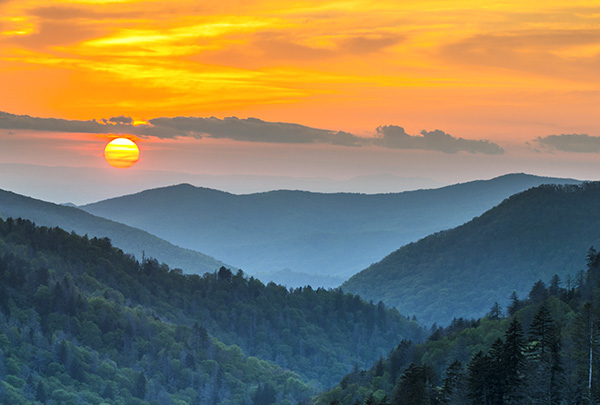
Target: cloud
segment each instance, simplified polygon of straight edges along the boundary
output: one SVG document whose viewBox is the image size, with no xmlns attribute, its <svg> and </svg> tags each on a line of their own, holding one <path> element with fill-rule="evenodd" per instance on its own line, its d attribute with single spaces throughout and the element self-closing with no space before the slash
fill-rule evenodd
<svg viewBox="0 0 600 405">
<path fill-rule="evenodd" d="M 596 79 L 600 60 L 596 57 L 591 57 L 583 50 L 595 48 L 600 41 L 600 29 L 568 29 L 550 30 L 511 31 L 492 35 L 477 35 L 440 47 L 440 56 L 459 64 L 491 66 L 543 75 L 582 79 Z"/>
<path fill-rule="evenodd" d="M 569 152 L 580 153 L 600 153 L 600 137 L 596 136 L 590 136 L 587 134 L 563 134 L 559 135 L 551 135 L 544 137 L 539 137 L 535 140 L 541 145 L 551 149 Z"/>
<path fill-rule="evenodd" d="M 0 129 L 24 129 L 44 131 L 75 133 L 105 133 L 126 134 L 164 138 L 190 137 L 201 138 L 229 139 L 238 141 L 280 143 L 294 143 L 298 144 L 317 143 L 350 146 L 359 146 L 363 139 L 347 132 L 318 129 L 291 123 L 269 122 L 254 118 L 241 119 L 234 117 L 220 119 L 213 117 L 207 118 L 193 117 L 157 118 L 149 120 L 149 125 L 140 125 L 134 126 L 130 117 L 121 116 L 99 121 L 83 121 L 32 117 L 25 115 L 15 115 L 0 111 Z"/>
<path fill-rule="evenodd" d="M 3 112 L 0 112 L 0 128 L 7 129 L 24 129 L 57 132 L 82 133 L 106 133 L 106 127 L 96 121 L 76 121 L 52 118 L 43 118 L 33 117 L 26 115 L 15 115 Z"/>
<path fill-rule="evenodd" d="M 240 141 L 280 143 L 326 143 L 338 145 L 353 146 L 359 145 L 361 139 L 351 134 L 346 132 L 317 129 L 297 124 L 274 122 L 267 122 L 254 118 L 241 119 L 234 117 L 229 117 L 222 119 L 215 118 L 183 117 L 157 118 L 148 121 L 150 123 L 161 137 L 183 136 L 219 138 L 225 138 Z"/>
<path fill-rule="evenodd" d="M 375 53 L 383 49 L 397 44 L 405 40 L 405 37 L 394 34 L 390 34 L 389 35 L 363 36 L 350 37 L 342 41 L 340 48 L 349 52 L 359 54 Z"/>
<path fill-rule="evenodd" d="M 55 46 L 65 46 L 72 45 L 95 36 L 99 33 L 98 29 L 89 24 L 69 22 L 69 29 L 65 30 L 65 21 L 51 20 L 35 22 L 35 29 L 29 33 L 21 35 L 13 35 L 6 38 L 8 42 L 32 49 L 44 49 Z"/>
<path fill-rule="evenodd" d="M 133 119 L 131 117 L 119 116 L 117 117 L 111 117 L 108 121 L 115 124 L 131 124 L 133 123 Z"/>
<path fill-rule="evenodd" d="M 60 5 L 54 5 L 52 6 L 48 6 L 33 8 L 29 10 L 29 14 L 38 17 L 49 20 L 56 20 L 61 21 L 77 19 L 84 19 L 88 22 L 93 19 L 124 18 L 136 15 L 131 11 L 126 9 L 110 8 L 76 7 Z"/>
<path fill-rule="evenodd" d="M 267 32 L 258 34 L 254 44 L 264 55 L 277 60 L 296 60 L 300 61 L 313 60 L 319 60 L 335 56 L 335 52 L 330 49 L 313 47 L 295 43 L 282 35 L 275 35 Z"/>
<path fill-rule="evenodd" d="M 473 153 L 481 153 L 491 155 L 503 154 L 504 150 L 498 145 L 485 140 L 468 140 L 461 138 L 456 138 L 440 130 L 428 131 L 423 130 L 420 135 L 413 136 L 406 133 L 403 127 L 393 126 L 382 126 L 377 128 L 378 139 L 374 143 L 387 148 L 396 149 L 408 149 L 431 150 L 452 154 L 462 151 Z"/>
<path fill-rule="evenodd" d="M 326 144 L 355 147 L 373 145 L 391 149 L 412 149 L 437 151 L 451 154 L 463 151 L 493 155 L 505 153 L 499 145 L 485 140 L 469 140 L 454 137 L 440 130 L 422 131 L 420 135 L 413 136 L 406 133 L 401 126 L 381 126 L 377 128 L 377 136 L 373 138 L 360 137 L 348 132 L 313 128 L 293 123 L 269 122 L 254 118 L 241 119 L 236 117 L 219 118 L 183 117 L 164 117 L 149 119 L 148 124 L 134 125 L 132 117 L 120 116 L 100 120 L 82 121 L 51 118 L 38 118 L 25 115 L 21 116 L 0 112 L 0 129 L 22 129 L 74 133 L 88 133 L 134 135 L 141 137 L 153 137 L 168 139 L 189 137 L 196 138 L 228 139 L 236 141 L 293 144 Z"/>
</svg>

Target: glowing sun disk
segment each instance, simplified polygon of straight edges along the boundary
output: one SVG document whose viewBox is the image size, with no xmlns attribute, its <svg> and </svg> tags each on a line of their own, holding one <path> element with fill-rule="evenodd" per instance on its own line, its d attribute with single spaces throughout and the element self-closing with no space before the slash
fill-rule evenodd
<svg viewBox="0 0 600 405">
<path fill-rule="evenodd" d="M 112 166 L 116 168 L 127 168 L 132 166 L 139 160 L 139 150 L 136 144 L 128 138 L 116 138 L 107 144 L 104 153 L 106 161 Z"/>
</svg>

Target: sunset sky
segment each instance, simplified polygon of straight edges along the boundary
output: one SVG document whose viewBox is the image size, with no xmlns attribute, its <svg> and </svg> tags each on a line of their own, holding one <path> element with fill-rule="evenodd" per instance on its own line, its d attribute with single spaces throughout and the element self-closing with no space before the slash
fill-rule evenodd
<svg viewBox="0 0 600 405">
<path fill-rule="evenodd" d="M 242 174 L 346 179 L 360 175 L 389 174 L 402 177 L 426 177 L 446 184 L 516 172 L 600 180 L 600 1 L 392 1 L 372 0 L 283 2 L 268 0 L 182 1 L 75 0 L 65 1 L 0 0 L 0 141 L 0 163 L 97 168 L 121 177 L 147 170 L 216 175 Z M 140 160 L 133 168 L 120 170 L 110 167 L 103 158 L 104 146 L 117 134 L 127 135 L 140 145 Z M 8 188 L 5 175 L 0 188 Z"/>
</svg>

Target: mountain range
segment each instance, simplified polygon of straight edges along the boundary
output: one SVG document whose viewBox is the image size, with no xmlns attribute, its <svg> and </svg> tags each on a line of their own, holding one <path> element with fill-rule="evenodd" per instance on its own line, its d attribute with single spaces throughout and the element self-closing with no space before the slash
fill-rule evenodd
<svg viewBox="0 0 600 405">
<path fill-rule="evenodd" d="M 399 249 L 351 278 L 342 285 L 343 290 L 358 294 L 365 299 L 381 300 L 387 305 L 396 307 L 403 313 L 416 315 L 420 322 L 427 324 L 435 322 L 444 324 L 456 317 L 482 317 L 497 302 L 506 307 L 513 290 L 520 297 L 526 297 L 532 284 L 538 280 L 548 280 L 555 274 L 565 283 L 573 285 L 578 281 L 578 274 L 585 266 L 585 255 L 591 246 L 600 246 L 600 182 L 577 185 L 543 185 L 512 196 L 496 207 L 463 225 L 453 229 L 436 233 Z"/>
<path fill-rule="evenodd" d="M 238 270 L 231 270 L 213 258 L 175 246 L 144 231 L 89 214 L 77 208 L 48 203 L 0 190 L 0 217 L 28 217 L 49 229 L 20 218 L 0 221 L 0 403 L 175 403 L 274 404 L 390 403 L 466 403 L 468 397 L 479 403 L 514 403 L 513 398 L 530 398 L 534 403 L 549 398 L 600 398 L 600 393 L 581 383 L 595 360 L 587 354 L 597 351 L 594 322 L 600 291 L 600 255 L 590 246 L 600 246 L 600 184 L 510 174 L 493 180 L 402 194 L 400 206 L 396 195 L 319 194 L 294 191 L 282 191 L 241 196 L 183 185 L 127 196 L 95 205 L 135 219 L 152 217 L 165 228 L 178 229 L 186 222 L 209 228 L 227 222 L 228 232 L 238 238 L 253 229 L 245 238 L 269 243 L 268 230 L 283 239 L 289 226 L 297 228 L 309 240 L 314 228 L 351 236 L 354 224 L 366 234 L 386 231 L 380 211 L 400 210 L 406 218 L 390 220 L 395 226 L 425 222 L 427 207 L 432 221 L 438 216 L 458 217 L 517 187 L 527 188 L 460 226 L 435 233 L 404 246 L 355 275 L 337 289 L 290 288 L 261 281 Z M 186 273 L 156 260 L 154 252 L 163 252 L 167 264 L 179 260 Z M 426 332 L 415 321 L 449 327 L 431 326 L 429 340 L 421 344 Z M 77 227 L 84 237 L 58 229 L 59 224 L 70 231 Z M 524 186 L 531 182 L 575 184 L 548 184 L 530 188 Z M 520 357 L 517 366 L 504 360 Z M 336 216 L 330 205 L 340 208 Z"/>
<path fill-rule="evenodd" d="M 251 274 L 277 272 L 282 270 L 294 277 L 299 285 L 314 284 L 310 274 L 333 276 L 340 280 L 347 278 L 404 245 L 438 231 L 460 225 L 499 203 L 513 194 L 544 183 L 579 183 L 577 180 L 540 177 L 522 174 L 512 174 L 485 181 L 475 181 L 436 189 L 373 195 L 342 193 L 329 194 L 284 190 L 244 195 L 237 195 L 215 190 L 195 187 L 187 184 L 149 190 L 134 194 L 102 201 L 80 207 L 90 213 L 142 229 L 182 247 L 201 251 L 242 269 Z M 298 273 L 306 273 L 306 277 L 298 279 Z"/>
<path fill-rule="evenodd" d="M 427 178 L 419 177 L 401 177 L 389 174 L 381 174 L 361 176 L 340 180 L 321 177 L 297 177 L 266 175 L 234 174 L 226 175 L 197 174 L 182 172 L 151 170 L 132 170 L 116 175 L 114 171 L 108 171 L 103 168 L 84 167 L 46 166 L 27 164 L 16 164 L 0 163 L 0 188 L 47 201 L 58 203 L 70 202 L 79 205 L 114 197 L 133 193 L 148 189 L 182 183 L 188 183 L 235 193 L 251 193 L 282 189 L 298 189 L 316 192 L 344 192 L 367 193 L 398 192 L 418 189 L 440 187 L 445 184 Z"/>
<path fill-rule="evenodd" d="M 59 227 L 70 232 L 91 237 L 109 238 L 116 245 L 127 253 L 132 255 L 141 260 L 144 255 L 155 258 L 160 261 L 169 263 L 171 266 L 183 269 L 188 273 L 202 274 L 206 272 L 213 272 L 226 264 L 211 257 L 193 250 L 182 248 L 139 229 L 92 215 L 75 207 L 59 205 L 16 194 L 8 191 L 0 190 L 0 217 L 5 219 L 9 217 L 29 219 L 37 224 L 52 227 Z"/>
</svg>

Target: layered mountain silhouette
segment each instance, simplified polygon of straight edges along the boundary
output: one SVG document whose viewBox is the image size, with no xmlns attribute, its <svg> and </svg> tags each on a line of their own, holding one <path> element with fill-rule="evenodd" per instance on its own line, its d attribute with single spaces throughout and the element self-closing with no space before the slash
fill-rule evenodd
<svg viewBox="0 0 600 405">
<path fill-rule="evenodd" d="M 51 227 L 59 227 L 68 231 L 91 237 L 107 237 L 125 252 L 131 254 L 140 260 L 145 255 L 183 270 L 188 273 L 202 274 L 206 272 L 213 272 L 225 264 L 209 256 L 193 250 L 181 248 L 144 231 L 103 218 L 92 215 L 75 207 L 59 205 L 31 198 L 7 191 L 0 190 L 0 217 L 5 218 L 11 217 L 28 219 L 39 225 Z"/>
<path fill-rule="evenodd" d="M 512 174 L 485 181 L 477 181 L 429 190 L 373 195 L 343 193 L 329 194 L 285 190 L 245 195 L 238 195 L 184 184 L 149 190 L 135 194 L 106 200 L 80 207 L 90 213 L 140 228 L 185 248 L 199 250 L 243 269 L 250 274 L 269 273 L 287 269 L 278 281 L 285 283 L 285 273 L 290 274 L 296 285 L 311 284 L 310 274 L 316 274 L 346 278 L 365 268 L 401 246 L 438 231 L 460 225 L 496 205 L 512 194 L 546 183 L 577 183 L 577 180 L 550 178 L 521 174 Z M 299 280 L 298 273 L 309 273 Z"/>
<path fill-rule="evenodd" d="M 437 233 L 403 247 L 349 279 L 341 287 L 346 291 L 359 294 L 365 299 L 382 300 L 385 304 L 396 307 L 405 314 L 415 314 L 423 324 L 446 323 L 456 317 L 481 317 L 490 309 L 495 301 L 506 307 L 513 290 L 521 298 L 527 297 L 532 284 L 540 279 L 547 282 L 554 274 L 558 275 L 564 285 L 573 285 L 581 279 L 579 272 L 585 268 L 585 257 L 591 246 L 600 246 L 600 182 L 578 185 L 544 185 L 512 196 L 496 207 L 460 227 Z"/>
</svg>

